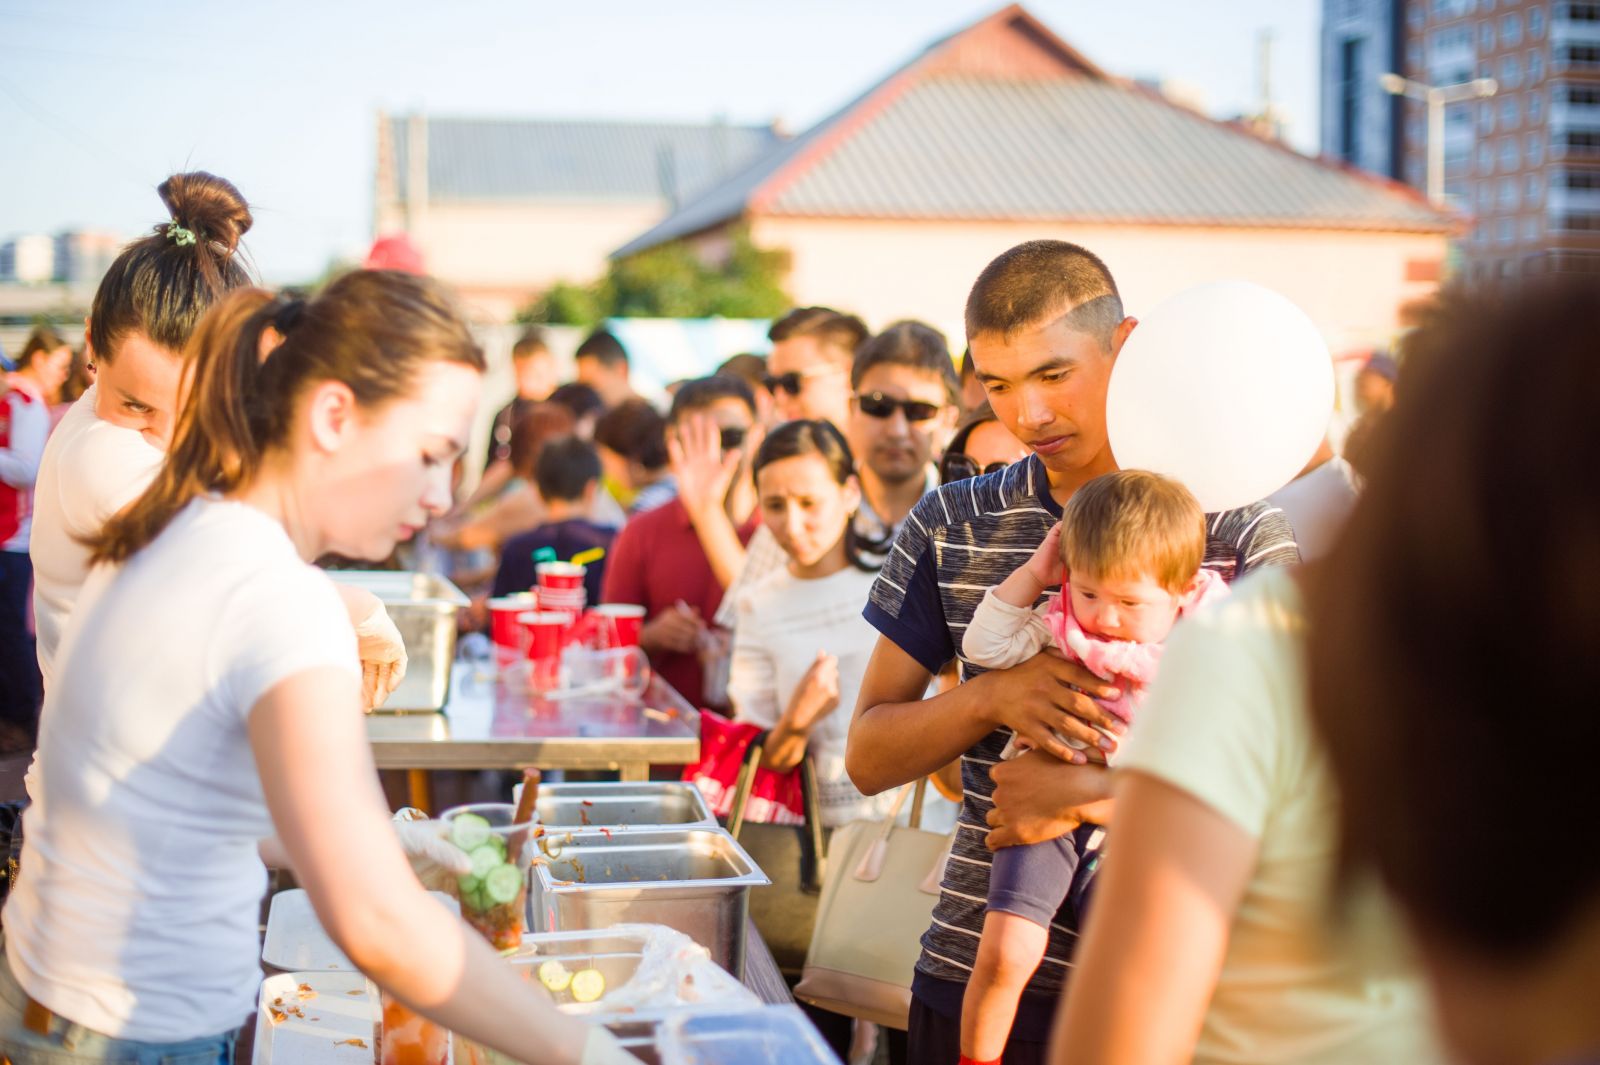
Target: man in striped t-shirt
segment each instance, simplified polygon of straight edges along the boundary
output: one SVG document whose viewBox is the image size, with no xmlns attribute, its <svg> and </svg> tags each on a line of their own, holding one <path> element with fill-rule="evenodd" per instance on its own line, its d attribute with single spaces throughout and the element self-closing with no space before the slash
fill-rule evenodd
<svg viewBox="0 0 1600 1065">
<path fill-rule="evenodd" d="M 1035 453 L 1002 471 L 943 487 L 921 500 L 897 538 L 864 613 L 880 634 L 852 723 L 846 764 L 858 788 L 870 795 L 932 772 L 960 756 L 964 795 L 956 842 L 915 973 L 909 1059 L 919 1065 L 957 1065 L 962 994 L 976 957 L 988 888 L 991 845 L 1036 842 L 1070 832 L 1081 819 L 1107 824 L 1111 816 L 1107 771 L 1057 739 L 1056 732 L 1102 748 L 1115 745 L 1092 726 L 1123 732 L 1126 727 L 1089 697 L 1112 695 L 1108 684 L 1056 655 L 1042 654 L 1011 670 L 987 672 L 961 659 L 961 685 L 942 696 L 922 700 L 929 678 L 959 654 L 962 635 L 985 590 L 999 583 L 1035 551 L 1078 486 L 1116 468 L 1105 433 L 1105 396 L 1113 360 L 1137 322 L 1124 316 L 1114 282 L 1101 260 L 1082 248 L 1060 241 L 1033 241 L 1005 252 L 982 272 L 967 301 L 967 334 L 976 371 L 1001 422 Z M 1298 561 L 1292 530 L 1281 512 L 1261 504 L 1209 516 L 1205 565 L 1230 581 L 1255 567 Z M 1003 1058 L 1008 1065 L 1044 1060 L 1052 1013 L 1068 972 L 1076 931 L 1066 908 L 1052 922 L 1046 956 L 1028 984 Z M 1042 750 L 999 766 L 999 754 L 1014 731 Z"/>
</svg>

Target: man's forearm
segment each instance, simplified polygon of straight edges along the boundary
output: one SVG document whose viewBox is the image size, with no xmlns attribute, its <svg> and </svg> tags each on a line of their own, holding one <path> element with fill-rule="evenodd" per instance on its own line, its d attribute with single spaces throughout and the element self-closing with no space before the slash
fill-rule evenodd
<svg viewBox="0 0 1600 1065">
<path fill-rule="evenodd" d="M 983 698 L 986 688 L 978 677 L 934 698 L 892 702 L 868 702 L 880 696 L 864 684 L 858 709 L 850 729 L 846 760 L 847 770 L 857 788 L 870 796 L 931 774 L 958 758 L 998 726 Z"/>
<path fill-rule="evenodd" d="M 729 515 L 721 506 L 698 506 L 689 510 L 691 522 L 715 577 L 724 589 L 730 588 L 737 579 L 745 564 L 747 552 Z"/>
</svg>

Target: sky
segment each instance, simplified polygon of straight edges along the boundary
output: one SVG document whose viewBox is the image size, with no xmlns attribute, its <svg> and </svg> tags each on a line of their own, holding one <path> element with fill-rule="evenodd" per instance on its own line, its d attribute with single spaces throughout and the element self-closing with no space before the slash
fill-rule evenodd
<svg viewBox="0 0 1600 1065">
<path fill-rule="evenodd" d="M 108 229 L 131 237 L 165 218 L 154 188 L 169 172 L 206 169 L 233 180 L 251 202 L 256 224 L 244 242 L 262 277 L 274 284 L 310 280 L 336 258 L 358 259 L 371 239 L 376 114 L 416 111 L 448 115 L 754 122 L 778 121 L 798 133 L 938 38 L 1001 7 L 997 0 L 602 0 L 580 3 L 516 0 L 276 0 L 251 4 L 180 0 L 136 4 L 111 0 L 0 0 L 0 236 L 74 228 Z M 1274 31 L 1273 93 L 1295 148 L 1316 150 L 1319 0 L 1029 0 L 1024 6 L 1088 58 L 1115 75 L 1167 79 L 1197 91 L 1207 111 L 1225 118 L 1254 108 L 1258 98 L 1257 32 Z"/>
</svg>

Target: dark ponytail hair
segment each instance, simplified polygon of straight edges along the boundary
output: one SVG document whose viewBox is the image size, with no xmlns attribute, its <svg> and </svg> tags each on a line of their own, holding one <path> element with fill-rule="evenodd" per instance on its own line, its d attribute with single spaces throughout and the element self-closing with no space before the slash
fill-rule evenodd
<svg viewBox="0 0 1600 1065">
<path fill-rule="evenodd" d="M 285 444 L 298 397 L 320 381 L 339 381 L 350 388 L 359 406 L 370 409 L 406 394 L 422 366 L 433 361 L 454 362 L 484 371 L 485 357 L 440 284 L 429 279 L 392 271 L 356 271 L 339 278 L 314 300 L 286 299 L 253 287 L 232 292 L 207 314 L 190 342 L 189 357 L 194 384 L 180 414 L 166 462 L 145 494 L 89 541 L 93 562 L 122 562 L 151 542 L 188 503 L 204 493 L 230 493 L 249 483 L 261 469 L 266 453 Z"/>
<path fill-rule="evenodd" d="M 141 332 L 161 347 L 181 352 L 205 312 L 227 292 L 252 283 L 238 256 L 240 239 L 253 223 L 249 208 L 239 190 L 227 180 L 202 171 L 172 175 L 157 188 L 170 217 L 154 227 L 153 233 L 126 246 L 103 277 L 95 295 L 90 314 L 89 341 L 96 361 L 111 362 L 117 344 L 130 333 Z"/>
<path fill-rule="evenodd" d="M 781 424 L 766 435 L 752 462 L 752 476 L 756 478 L 764 467 L 781 460 L 815 454 L 824 460 L 837 484 L 844 486 L 857 474 L 853 456 L 845 437 L 831 422 L 824 420 L 797 420 Z M 858 570 L 875 573 L 880 567 L 863 558 L 863 551 L 883 552 L 888 545 L 865 539 L 856 532 L 853 512 L 846 524 L 844 539 L 847 561 Z"/>
</svg>

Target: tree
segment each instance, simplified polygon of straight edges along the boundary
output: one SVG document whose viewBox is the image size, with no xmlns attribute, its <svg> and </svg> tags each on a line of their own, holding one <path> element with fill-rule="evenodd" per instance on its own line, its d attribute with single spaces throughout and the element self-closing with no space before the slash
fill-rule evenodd
<svg viewBox="0 0 1600 1065">
<path fill-rule="evenodd" d="M 604 277 L 588 286 L 559 281 L 515 317 L 516 321 L 589 326 L 609 317 L 729 318 L 769 318 L 778 316 L 792 304 L 781 283 L 790 263 L 787 251 L 757 248 L 743 225 L 731 230 L 729 252 L 720 263 L 706 263 L 684 242 L 672 242 L 611 263 Z"/>
</svg>

